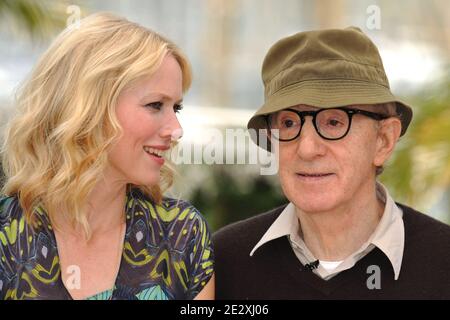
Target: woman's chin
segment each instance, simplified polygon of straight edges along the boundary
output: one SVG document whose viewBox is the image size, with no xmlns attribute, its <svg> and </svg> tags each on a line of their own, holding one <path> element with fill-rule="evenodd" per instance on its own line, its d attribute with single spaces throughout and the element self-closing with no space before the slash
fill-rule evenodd
<svg viewBox="0 0 450 320">
<path fill-rule="evenodd" d="M 138 177 L 138 179 L 133 179 L 131 183 L 135 185 L 147 186 L 150 187 L 158 185 L 160 182 L 161 176 L 159 172 L 151 175 L 146 174 L 148 175 L 143 180 L 143 176 Z"/>
</svg>

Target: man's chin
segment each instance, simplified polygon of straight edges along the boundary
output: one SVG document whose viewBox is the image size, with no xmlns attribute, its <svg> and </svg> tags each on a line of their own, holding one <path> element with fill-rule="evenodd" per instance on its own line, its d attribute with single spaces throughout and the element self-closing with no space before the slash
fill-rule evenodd
<svg viewBox="0 0 450 320">
<path fill-rule="evenodd" d="M 332 200 L 324 194 L 314 196 L 306 196 L 296 200 L 292 201 L 296 207 L 303 212 L 310 214 L 321 213 L 333 210 L 334 206 Z"/>
</svg>

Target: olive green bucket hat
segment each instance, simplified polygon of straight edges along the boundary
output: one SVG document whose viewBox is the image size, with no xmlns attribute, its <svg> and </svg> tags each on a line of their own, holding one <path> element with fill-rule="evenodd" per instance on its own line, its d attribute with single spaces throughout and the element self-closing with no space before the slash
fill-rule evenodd
<svg viewBox="0 0 450 320">
<path fill-rule="evenodd" d="M 412 108 L 397 99 L 391 92 L 378 49 L 370 39 L 357 27 L 350 27 L 345 29 L 333 29 L 303 32 L 298 33 L 280 40 L 271 47 L 264 60 L 262 68 L 262 77 L 265 89 L 265 103 L 248 122 L 248 129 L 267 129 L 266 115 L 290 107 L 301 104 L 323 108 L 327 108 L 367 104 L 381 104 L 391 102 L 396 102 L 396 110 L 402 124 L 401 136 L 405 133 L 412 118 Z M 258 144 L 258 135 L 251 135 L 252 139 Z M 268 148 L 270 151 L 270 140 Z"/>
</svg>

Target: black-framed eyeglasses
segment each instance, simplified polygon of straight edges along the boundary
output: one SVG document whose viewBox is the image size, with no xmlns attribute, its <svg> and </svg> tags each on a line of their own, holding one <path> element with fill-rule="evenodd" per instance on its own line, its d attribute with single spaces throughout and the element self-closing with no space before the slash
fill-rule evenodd
<svg viewBox="0 0 450 320">
<path fill-rule="evenodd" d="M 311 116 L 314 127 L 319 136 L 327 140 L 338 140 L 344 138 L 348 133 L 350 129 L 352 121 L 352 117 L 356 114 L 360 114 L 371 118 L 378 121 L 389 118 L 389 116 L 362 110 L 343 107 L 336 108 L 322 109 L 315 111 L 300 111 L 293 109 L 286 109 L 267 115 L 266 119 L 268 127 L 271 131 L 273 137 L 280 141 L 290 141 L 295 139 L 299 136 L 305 121 L 305 116 Z"/>
</svg>

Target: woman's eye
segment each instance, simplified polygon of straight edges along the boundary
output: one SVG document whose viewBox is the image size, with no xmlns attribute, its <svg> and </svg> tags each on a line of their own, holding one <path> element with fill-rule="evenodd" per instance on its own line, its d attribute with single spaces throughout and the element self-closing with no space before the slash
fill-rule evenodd
<svg viewBox="0 0 450 320">
<path fill-rule="evenodd" d="M 161 102 L 151 102 L 153 103 L 149 103 L 145 105 L 145 107 L 152 108 L 157 110 L 161 110 L 161 109 L 163 105 L 163 103 Z"/>
<path fill-rule="evenodd" d="M 183 105 L 179 104 L 175 104 L 177 105 L 174 105 L 174 111 L 175 113 L 179 113 L 183 108 Z"/>
</svg>

